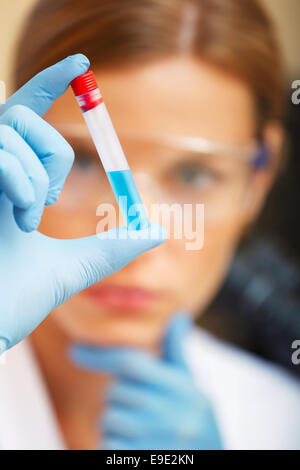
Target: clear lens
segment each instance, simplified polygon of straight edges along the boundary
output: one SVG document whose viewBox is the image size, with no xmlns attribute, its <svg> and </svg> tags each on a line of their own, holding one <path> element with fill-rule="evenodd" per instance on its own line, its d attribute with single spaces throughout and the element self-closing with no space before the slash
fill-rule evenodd
<svg viewBox="0 0 300 470">
<path fill-rule="evenodd" d="M 119 139 L 132 171 L 143 201 L 146 205 L 158 203 L 176 204 L 204 204 L 207 217 L 225 217 L 240 201 L 247 189 L 251 167 L 250 151 L 252 147 L 252 157 L 255 156 L 253 143 L 247 146 L 217 145 L 204 139 L 198 139 L 202 146 L 206 144 L 206 151 L 186 148 L 181 145 L 175 145 L 175 141 L 167 143 L 165 139 L 134 136 L 130 133 L 118 132 Z M 64 191 L 70 193 L 75 192 L 82 195 L 82 204 L 86 204 L 88 194 L 96 195 L 96 203 L 102 202 L 113 202 L 113 195 L 97 153 L 88 135 L 81 133 L 77 130 L 73 135 L 64 133 L 74 149 L 76 154 L 75 163 L 66 184 Z M 89 199 L 95 201 L 95 196 Z M 232 150 L 232 155 L 229 151 L 230 146 Z M 207 151 L 209 146 L 211 151 Z"/>
</svg>

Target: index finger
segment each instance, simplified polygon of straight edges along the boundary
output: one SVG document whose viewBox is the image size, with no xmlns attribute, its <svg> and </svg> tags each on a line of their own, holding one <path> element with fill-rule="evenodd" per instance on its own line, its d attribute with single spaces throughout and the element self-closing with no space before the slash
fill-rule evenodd
<svg viewBox="0 0 300 470">
<path fill-rule="evenodd" d="M 163 358 L 166 362 L 174 365 L 179 367 L 183 369 L 187 369 L 187 365 L 185 355 L 184 346 L 186 338 L 192 328 L 192 322 L 190 314 L 187 312 L 180 312 L 175 315 L 171 320 L 166 330 L 165 336 L 163 342 L 162 348 Z"/>
<path fill-rule="evenodd" d="M 125 378 L 125 379 L 150 385 L 169 390 L 172 387 L 179 387 L 182 377 L 174 372 L 174 370 L 168 366 L 162 361 L 141 350 L 133 348 L 128 349 L 124 348 L 103 348 L 80 345 L 73 345 L 69 352 L 74 362 L 80 366 L 94 372 L 100 372 Z"/>
<path fill-rule="evenodd" d="M 49 67 L 36 75 L 7 100 L 5 104 L 1 106 L 0 110 L 1 114 L 6 111 L 11 107 L 17 105 L 22 105 L 31 109 L 42 117 L 49 109 L 55 100 L 61 96 L 67 89 L 71 81 L 78 76 L 84 73 L 88 70 L 90 63 L 86 56 L 82 54 L 76 54 L 66 58 L 52 66 Z"/>
</svg>

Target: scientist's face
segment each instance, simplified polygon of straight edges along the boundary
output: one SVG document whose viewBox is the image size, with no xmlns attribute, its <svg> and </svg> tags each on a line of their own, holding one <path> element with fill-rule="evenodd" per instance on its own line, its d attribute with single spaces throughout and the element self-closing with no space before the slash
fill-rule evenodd
<svg viewBox="0 0 300 470">
<path fill-rule="evenodd" d="M 251 171 L 250 165 L 241 157 L 223 152 L 207 154 L 163 141 L 165 135 L 176 137 L 193 136 L 239 146 L 248 145 L 255 137 L 255 112 L 251 92 L 243 82 L 195 59 L 179 57 L 133 68 L 94 70 L 105 101 L 145 204 L 149 210 L 150 205 L 157 202 L 176 203 L 183 208 L 185 204 L 204 203 L 204 243 L 202 248 L 187 250 L 187 239 L 175 239 L 173 231 L 165 244 L 143 255 L 115 274 L 77 295 L 55 311 L 51 319 L 73 341 L 107 345 L 122 344 L 154 348 L 163 331 L 165 324 L 172 315 L 182 309 L 194 316 L 205 309 L 220 287 L 235 248 L 245 228 L 251 221 L 258 206 L 257 200 L 263 193 L 258 175 Z M 75 150 L 76 160 L 58 202 L 54 206 L 47 208 L 40 228 L 43 233 L 58 238 L 75 238 L 94 234 L 100 219 L 96 214 L 96 207 L 102 202 L 115 204 L 111 190 L 72 93 L 70 91 L 56 102 L 46 117 L 66 138 Z M 194 220 L 194 230 L 201 232 L 202 220 Z"/>
</svg>

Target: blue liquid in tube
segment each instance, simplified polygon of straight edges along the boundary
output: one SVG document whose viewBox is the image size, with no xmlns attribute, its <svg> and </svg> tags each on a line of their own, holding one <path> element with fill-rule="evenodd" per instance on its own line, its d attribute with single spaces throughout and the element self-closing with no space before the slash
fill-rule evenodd
<svg viewBox="0 0 300 470">
<path fill-rule="evenodd" d="M 146 211 L 141 199 L 137 188 L 131 172 L 128 168 L 125 170 L 107 172 L 108 178 L 126 223 L 129 228 L 136 230 L 140 230 L 148 227 L 149 223 Z"/>
</svg>

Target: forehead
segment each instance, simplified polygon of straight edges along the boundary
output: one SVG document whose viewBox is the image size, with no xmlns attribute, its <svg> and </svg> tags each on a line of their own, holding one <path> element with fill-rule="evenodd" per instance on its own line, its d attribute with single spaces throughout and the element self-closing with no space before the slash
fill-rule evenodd
<svg viewBox="0 0 300 470">
<path fill-rule="evenodd" d="M 202 136 L 213 139 L 231 142 L 242 143 L 253 136 L 255 124 L 253 100 L 251 92 L 244 82 L 226 73 L 215 67 L 195 59 L 183 57 L 179 57 L 172 59 L 164 60 L 137 67 L 108 70 L 94 70 L 105 102 L 116 127 L 154 133 L 169 133 Z M 58 100 L 48 114 L 49 121 L 55 124 L 61 122 L 77 122 L 82 119 L 74 98 L 70 91 Z"/>
</svg>

